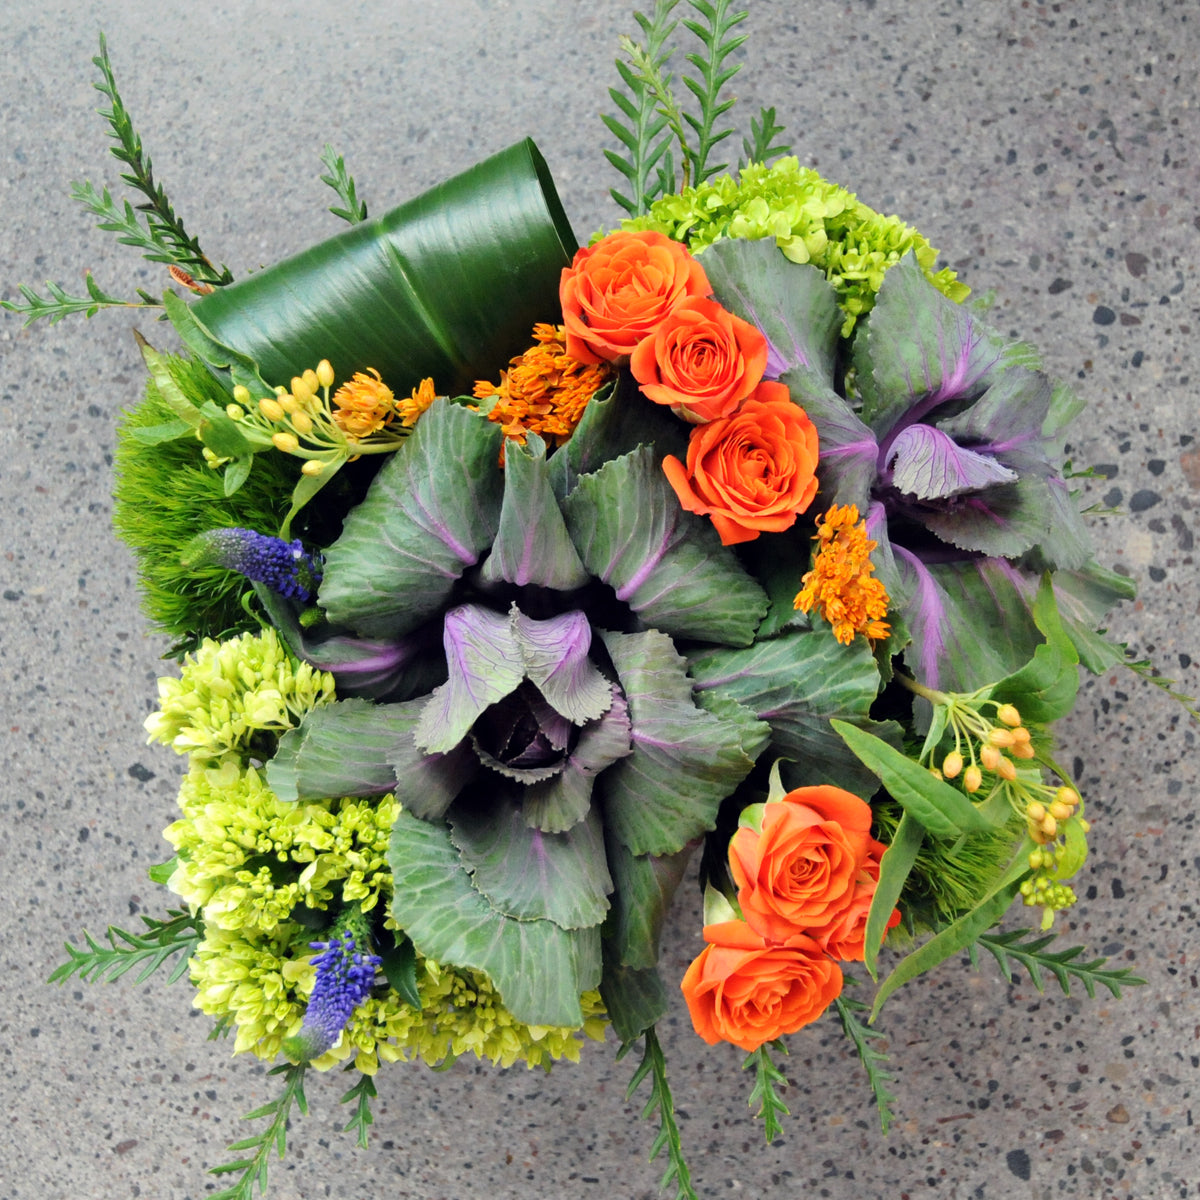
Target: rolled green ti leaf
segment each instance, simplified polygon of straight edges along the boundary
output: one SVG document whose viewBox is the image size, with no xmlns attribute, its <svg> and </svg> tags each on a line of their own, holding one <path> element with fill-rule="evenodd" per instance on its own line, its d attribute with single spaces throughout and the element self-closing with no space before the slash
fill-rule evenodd
<svg viewBox="0 0 1200 1200">
<path fill-rule="evenodd" d="M 371 367 L 399 394 L 430 376 L 440 394 L 468 394 L 475 378 L 491 377 L 528 343 L 534 322 L 558 320 L 558 285 L 562 267 L 569 265 L 577 245 L 543 157 L 528 138 L 378 218 L 359 223 L 311 249 L 195 302 L 194 313 L 216 339 L 257 361 L 261 377 L 273 385 L 282 384 L 326 358 L 340 381 Z"/>
</svg>

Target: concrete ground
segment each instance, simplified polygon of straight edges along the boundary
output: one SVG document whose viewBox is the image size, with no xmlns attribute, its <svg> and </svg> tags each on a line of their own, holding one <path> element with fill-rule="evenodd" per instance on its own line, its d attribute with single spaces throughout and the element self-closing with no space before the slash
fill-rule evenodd
<svg viewBox="0 0 1200 1200">
<path fill-rule="evenodd" d="M 741 117 L 776 104 L 802 159 L 920 227 L 976 290 L 994 289 L 998 323 L 1040 342 L 1048 365 L 1089 399 L 1074 449 L 1105 476 L 1086 485 L 1095 502 L 1124 512 L 1094 521 L 1098 560 L 1135 576 L 1141 597 L 1112 616 L 1113 631 L 1192 694 L 1200 690 L 1200 577 L 1194 553 L 1200 505 L 1197 381 L 1200 154 L 1200 14 L 1192 0 L 753 0 Z M 261 1065 L 208 1040 L 185 983 L 46 986 L 65 940 L 162 911 L 167 899 L 145 872 L 169 853 L 159 831 L 172 819 L 178 760 L 143 741 L 163 644 L 147 635 L 136 602 L 133 563 L 108 526 L 115 416 L 139 395 L 142 373 L 130 328 L 166 342 L 169 331 L 133 314 L 30 327 L 1 314 L 0 679 L 3 689 L 0 867 L 0 1200 L 180 1200 L 204 1196 L 244 1113 L 274 1095 Z M 600 156 L 617 35 L 634 30 L 626 1 L 478 0 L 219 0 L 6 0 L 0 29 L 0 296 L 51 278 L 77 291 L 88 268 L 107 290 L 161 289 L 166 277 L 100 231 L 66 193 L 72 180 L 118 183 L 91 85 L 98 31 L 105 30 L 125 100 L 181 216 L 238 275 L 335 232 L 317 158 L 326 140 L 344 154 L 370 205 L 379 212 L 527 134 L 542 146 L 580 238 L 616 220 L 605 190 L 618 179 Z M 1039 995 L 1025 978 L 1007 986 L 992 963 L 950 962 L 891 1001 L 879 1024 L 889 1039 L 901 1117 L 884 1139 L 858 1062 L 828 1018 L 791 1039 L 792 1118 L 770 1148 L 749 1113 L 740 1051 L 701 1044 L 678 1001 L 661 1030 L 698 1195 L 1172 1200 L 1200 1195 L 1200 963 L 1196 724 L 1159 690 L 1120 670 L 1087 682 L 1062 738 L 1085 788 L 1095 833 L 1078 906 L 1060 922 L 1064 946 L 1082 942 L 1149 981 L 1123 998 Z M 548 1076 L 459 1063 L 442 1075 L 414 1066 L 384 1069 L 369 1151 L 340 1132 L 342 1079 L 312 1079 L 310 1116 L 293 1124 L 287 1161 L 272 1171 L 273 1198 L 655 1197 L 662 1164 L 645 1161 L 653 1132 L 623 1095 L 632 1064 L 614 1063 L 612 1042 Z M 691 892 L 674 918 L 664 968 L 676 976 L 699 947 Z"/>
</svg>

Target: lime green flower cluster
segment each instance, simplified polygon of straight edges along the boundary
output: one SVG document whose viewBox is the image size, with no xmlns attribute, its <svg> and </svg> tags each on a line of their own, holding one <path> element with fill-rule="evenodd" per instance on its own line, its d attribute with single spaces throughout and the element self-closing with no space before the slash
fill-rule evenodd
<svg viewBox="0 0 1200 1200">
<path fill-rule="evenodd" d="M 886 270 L 911 250 L 927 279 L 953 300 L 962 301 L 970 291 L 949 268 L 934 272 L 937 252 L 920 233 L 894 216 L 884 216 L 860 202 L 854 194 L 820 176 L 815 170 L 801 167 L 795 157 L 783 157 L 769 167 L 762 163 L 748 164 L 736 180 L 728 174 L 655 201 L 646 215 L 621 222 L 624 229 L 655 230 L 686 244 L 696 254 L 722 237 L 758 239 L 771 236 L 790 261 L 817 265 L 835 288 L 846 316 L 841 335 L 848 337 L 858 318 L 870 310 Z"/>
<path fill-rule="evenodd" d="M 161 710 L 146 722 L 152 737 L 189 754 L 190 764 L 178 795 L 182 816 L 164 832 L 177 852 L 168 886 L 204 917 L 204 936 L 189 965 L 198 1008 L 236 1030 L 234 1050 L 272 1061 L 286 1038 L 299 1032 L 316 975 L 310 943 L 320 938 L 321 914 L 355 902 L 383 929 L 396 929 L 390 917 L 384 918 L 393 885 L 386 852 L 399 805 L 391 793 L 380 798 L 335 798 L 294 804 L 277 799 L 252 760 L 264 751 L 259 736 L 274 737 L 299 721 L 306 711 L 333 698 L 332 677 L 291 660 L 272 630 L 220 643 L 209 641 L 184 662 L 181 680 L 160 680 Z M 545 1067 L 561 1057 L 577 1062 L 584 1037 L 603 1040 L 605 1020 L 598 992 L 583 996 L 584 1025 L 577 1029 L 527 1026 L 511 1017 L 485 974 L 442 966 L 417 954 L 416 984 L 422 1007 L 411 1008 L 393 988 L 379 989 L 354 1011 L 337 1045 L 312 1063 L 323 1070 L 352 1058 L 358 1070 L 374 1074 L 381 1061 L 419 1059 L 432 1065 L 469 1053 L 507 1067 L 518 1061 Z"/>
<path fill-rule="evenodd" d="M 242 765 L 253 756 L 269 757 L 278 736 L 297 723 L 306 711 L 334 699 L 334 676 L 292 659 L 272 629 L 256 634 L 247 634 L 222 642 L 206 638 L 195 654 L 184 658 L 181 678 L 165 677 L 158 680 L 160 709 L 144 722 L 151 740 L 166 744 L 212 767 L 227 761 Z"/>
</svg>

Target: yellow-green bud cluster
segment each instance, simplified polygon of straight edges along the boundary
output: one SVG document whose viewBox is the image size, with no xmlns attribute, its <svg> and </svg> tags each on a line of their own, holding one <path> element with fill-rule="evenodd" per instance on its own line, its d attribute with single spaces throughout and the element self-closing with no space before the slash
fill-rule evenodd
<svg viewBox="0 0 1200 1200">
<path fill-rule="evenodd" d="M 947 724 L 954 738 L 954 748 L 945 754 L 939 766 L 931 763 L 929 768 L 941 778 L 949 780 L 961 779 L 963 789 L 973 796 L 984 787 L 986 773 L 995 777 L 997 782 L 1016 783 L 1019 770 L 1014 759 L 1027 760 L 1036 757 L 1030 731 L 1024 727 L 1019 711 L 1011 703 L 999 704 L 976 693 L 967 695 L 952 695 L 937 693 L 937 697 L 947 705 Z M 991 708 L 998 723 L 994 724 L 983 715 L 983 710 Z M 937 747 L 930 747 L 930 753 L 936 753 Z"/>
</svg>

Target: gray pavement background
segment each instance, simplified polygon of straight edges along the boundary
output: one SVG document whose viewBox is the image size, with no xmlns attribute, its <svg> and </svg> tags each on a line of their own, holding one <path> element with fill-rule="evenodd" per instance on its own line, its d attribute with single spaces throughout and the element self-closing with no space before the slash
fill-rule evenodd
<svg viewBox="0 0 1200 1200">
<path fill-rule="evenodd" d="M 1141 598 L 1112 617 L 1112 629 L 1193 693 L 1200 689 L 1200 576 L 1194 559 L 1200 468 L 1196 407 L 1200 165 L 1200 13 L 1190 0 L 839 0 L 752 0 L 742 122 L 763 103 L 777 105 L 802 159 L 920 227 L 976 290 L 995 289 L 997 322 L 1040 343 L 1048 365 L 1092 402 L 1075 441 L 1079 461 L 1104 466 L 1090 496 L 1129 515 L 1095 521 L 1098 560 L 1136 577 Z M 145 869 L 165 857 L 179 763 L 141 732 L 162 664 L 137 609 L 132 561 L 110 532 L 109 465 L 117 410 L 137 399 L 142 373 L 129 328 L 165 342 L 169 331 L 131 313 L 29 328 L 0 314 L 1 689 L 0 882 L 0 1200 L 185 1200 L 216 1189 L 206 1171 L 245 1130 L 236 1117 L 275 1094 L 259 1063 L 212 1041 L 184 983 L 44 986 L 64 941 L 165 906 Z M 366 200 L 379 212 L 529 133 L 545 152 L 580 239 L 615 220 L 600 122 L 619 34 L 634 30 L 626 2 L 526 0 L 155 3 L 133 0 L 7 0 L 0 24 L 0 295 L 48 278 L 79 288 L 86 268 L 110 291 L 162 288 L 165 277 L 97 230 L 66 194 L 72 180 L 117 183 L 90 81 L 98 30 L 106 30 L 122 93 L 181 217 L 237 275 L 336 232 L 317 157 L 326 140 L 343 152 Z M 792 1118 L 770 1148 L 750 1117 L 740 1051 L 700 1044 L 678 1002 L 662 1034 L 699 1195 L 1171 1200 L 1200 1195 L 1200 960 L 1196 726 L 1161 693 L 1125 671 L 1087 682 L 1062 738 L 1083 782 L 1096 832 L 1077 907 L 1061 921 L 1064 946 L 1082 941 L 1149 980 L 1120 1001 L 1038 994 L 1025 978 L 1008 987 L 992 965 L 947 964 L 894 999 L 881 1017 L 896 1073 L 900 1120 L 884 1140 L 859 1065 L 828 1018 L 791 1039 Z M 611 1041 L 549 1075 L 460 1063 L 443 1075 L 403 1064 L 383 1070 L 370 1151 L 340 1133 L 342 1079 L 316 1078 L 270 1192 L 274 1198 L 653 1197 L 662 1165 L 645 1162 L 653 1131 L 622 1096 L 632 1065 L 614 1062 Z M 679 974 L 700 944 L 691 889 L 674 917 L 664 968 Z"/>
</svg>

